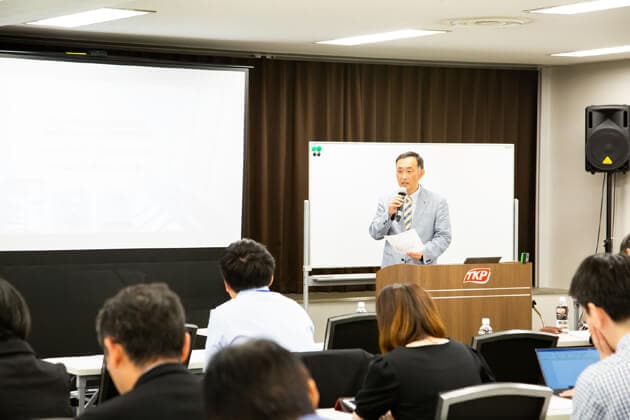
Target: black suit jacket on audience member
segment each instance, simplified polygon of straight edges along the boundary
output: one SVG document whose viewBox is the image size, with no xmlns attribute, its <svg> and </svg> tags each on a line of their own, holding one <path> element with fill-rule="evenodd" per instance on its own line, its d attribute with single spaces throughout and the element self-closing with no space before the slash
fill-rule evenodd
<svg viewBox="0 0 630 420">
<path fill-rule="evenodd" d="M 63 365 L 48 363 L 37 359 L 33 350 L 26 341 L 16 338 L 11 338 L 4 340 L 0 340 L 0 419 L 7 420 L 50 417 L 67 417 L 72 416 L 69 400 L 69 391 L 70 380 Z"/>
<path fill-rule="evenodd" d="M 107 401 L 96 407 L 88 408 L 80 418 L 87 420 L 109 419 L 124 420 L 150 419 L 165 420 L 178 420 L 183 419 L 200 420 L 204 418 L 204 413 L 201 389 L 201 378 L 190 373 L 183 364 L 175 363 L 167 363 L 152 368 L 140 377 L 131 391 Z"/>
</svg>

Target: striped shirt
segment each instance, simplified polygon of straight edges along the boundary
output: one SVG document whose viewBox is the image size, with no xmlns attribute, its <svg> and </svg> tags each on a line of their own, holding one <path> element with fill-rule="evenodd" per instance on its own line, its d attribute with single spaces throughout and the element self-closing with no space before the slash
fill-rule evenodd
<svg viewBox="0 0 630 420">
<path fill-rule="evenodd" d="M 588 367 L 579 377 L 576 386 L 573 401 L 573 408 L 572 419 L 586 419 L 590 420 L 603 419 L 630 419 L 630 332 L 619 341 L 615 353 L 604 359 Z"/>
</svg>

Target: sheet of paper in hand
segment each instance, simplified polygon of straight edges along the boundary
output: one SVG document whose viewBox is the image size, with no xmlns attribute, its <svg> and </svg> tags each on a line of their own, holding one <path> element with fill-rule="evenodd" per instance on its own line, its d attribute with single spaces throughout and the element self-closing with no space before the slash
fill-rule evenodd
<svg viewBox="0 0 630 420">
<path fill-rule="evenodd" d="M 396 252 L 403 254 L 405 254 L 409 251 L 421 251 L 425 248 L 415 228 L 395 235 L 385 235 L 385 239 L 392 245 Z"/>
</svg>

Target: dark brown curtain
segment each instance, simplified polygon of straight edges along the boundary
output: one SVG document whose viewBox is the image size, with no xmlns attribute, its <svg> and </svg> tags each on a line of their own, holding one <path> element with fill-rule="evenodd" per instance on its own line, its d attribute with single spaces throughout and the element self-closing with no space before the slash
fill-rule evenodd
<svg viewBox="0 0 630 420">
<path fill-rule="evenodd" d="M 335 63 L 259 59 L 247 62 L 254 66 L 250 73 L 245 200 L 244 205 L 244 235 L 266 244 L 277 260 L 275 289 L 282 292 L 300 292 L 302 288 L 303 222 L 303 202 L 308 196 L 308 142 L 313 140 L 407 142 L 512 143 L 516 144 L 516 196 L 520 200 L 519 219 L 519 250 L 530 252 L 533 260 L 534 241 L 536 142 L 538 70 L 421 67 L 417 66 Z M 466 176 L 455 172 L 452 176 Z"/>
</svg>

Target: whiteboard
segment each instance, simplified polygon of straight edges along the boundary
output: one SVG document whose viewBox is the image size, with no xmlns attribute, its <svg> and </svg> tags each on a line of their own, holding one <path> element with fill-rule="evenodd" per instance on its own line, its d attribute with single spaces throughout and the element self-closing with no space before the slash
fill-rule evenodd
<svg viewBox="0 0 630 420">
<path fill-rule="evenodd" d="M 369 235 L 368 228 L 376 212 L 379 196 L 396 194 L 398 187 L 396 179 L 395 158 L 402 153 L 414 150 L 424 158 L 426 174 L 421 181 L 422 186 L 445 197 L 449 205 L 453 239 L 448 249 L 438 260 L 439 264 L 462 263 L 466 257 L 501 256 L 503 261 L 513 261 L 514 254 L 514 144 L 506 144 L 324 142 L 309 142 L 309 182 L 308 261 L 304 262 L 314 268 L 363 267 L 380 266 L 384 240 L 375 240 Z"/>
</svg>

